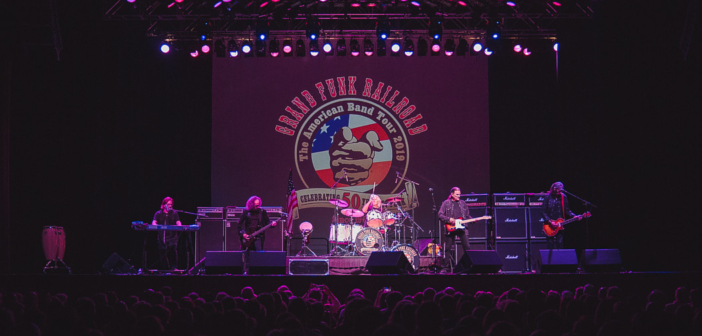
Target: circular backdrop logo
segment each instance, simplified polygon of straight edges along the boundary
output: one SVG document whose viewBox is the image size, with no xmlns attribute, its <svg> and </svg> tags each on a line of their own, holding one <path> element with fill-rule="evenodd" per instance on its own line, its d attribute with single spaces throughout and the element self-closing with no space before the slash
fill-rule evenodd
<svg viewBox="0 0 702 336">
<path fill-rule="evenodd" d="M 296 163 L 299 175 L 307 188 L 322 187 L 330 188 L 340 178 L 339 187 L 358 192 L 364 192 L 372 190 L 374 186 L 383 186 L 379 192 L 395 192 L 398 186 L 402 184 L 402 180 L 389 172 L 394 169 L 404 176 L 408 166 L 409 156 L 407 139 L 402 126 L 391 112 L 376 103 L 356 98 L 345 98 L 329 102 L 310 112 L 302 123 L 296 139 L 296 153 L 307 153 L 304 157 L 296 155 Z M 389 183 L 383 183 L 389 178 Z"/>
</svg>

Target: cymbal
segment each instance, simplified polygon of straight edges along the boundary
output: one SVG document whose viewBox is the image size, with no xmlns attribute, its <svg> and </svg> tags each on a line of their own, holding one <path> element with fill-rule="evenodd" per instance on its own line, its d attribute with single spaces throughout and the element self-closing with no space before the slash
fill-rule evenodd
<svg viewBox="0 0 702 336">
<path fill-rule="evenodd" d="M 401 202 L 403 199 L 400 197 L 391 197 L 393 198 L 389 198 L 385 201 L 388 203 Z"/>
<path fill-rule="evenodd" d="M 343 215 L 351 217 L 363 217 L 364 215 L 364 214 L 361 210 L 353 209 L 344 209 L 340 211 L 342 215 Z"/>
<path fill-rule="evenodd" d="M 348 207 L 349 204 L 345 201 L 344 200 L 336 199 L 333 198 L 329 200 L 330 203 L 337 206 L 341 208 L 345 208 Z"/>
</svg>

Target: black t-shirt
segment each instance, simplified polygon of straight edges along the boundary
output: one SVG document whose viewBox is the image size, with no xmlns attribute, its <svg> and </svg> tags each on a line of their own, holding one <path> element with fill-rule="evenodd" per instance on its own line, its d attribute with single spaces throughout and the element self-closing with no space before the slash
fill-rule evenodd
<svg viewBox="0 0 702 336">
<path fill-rule="evenodd" d="M 162 225 L 176 225 L 179 220 L 179 214 L 175 211 L 164 212 L 163 210 L 158 210 L 154 215 L 153 220 L 155 220 L 157 224 Z M 161 231 L 158 235 L 159 241 L 164 242 L 177 243 L 178 237 L 178 232 L 174 231 Z"/>
</svg>

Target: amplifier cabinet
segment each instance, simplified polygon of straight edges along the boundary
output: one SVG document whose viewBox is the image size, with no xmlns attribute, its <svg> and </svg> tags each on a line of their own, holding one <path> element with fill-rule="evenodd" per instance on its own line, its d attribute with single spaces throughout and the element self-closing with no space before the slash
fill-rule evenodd
<svg viewBox="0 0 702 336">
<path fill-rule="evenodd" d="M 224 209 L 223 207 L 197 207 L 197 219 L 207 219 L 211 220 L 214 219 L 223 219 Z"/>
<path fill-rule="evenodd" d="M 525 206 L 526 202 L 525 198 L 527 194 L 521 193 L 493 193 L 494 203 L 494 207 L 514 207 Z"/>
<path fill-rule="evenodd" d="M 532 207 L 541 207 L 547 195 L 546 193 L 527 193 L 527 206 Z"/>
<path fill-rule="evenodd" d="M 529 208 L 529 234 L 531 238 L 545 238 L 547 237 L 543 231 L 543 225 L 545 221 L 542 217 L 542 208 Z"/>
<path fill-rule="evenodd" d="M 494 210 L 495 238 L 499 239 L 527 239 L 527 208 L 496 208 Z"/>
<path fill-rule="evenodd" d="M 229 207 L 226 215 L 224 232 L 225 248 L 226 251 L 237 251 L 241 250 L 241 244 L 238 229 L 238 223 L 245 207 L 238 207 L 234 209 Z M 278 221 L 277 225 L 266 230 L 264 245 L 264 250 L 269 251 L 285 251 L 283 228 L 285 223 L 282 221 Z M 281 219 L 282 211 L 282 207 L 261 207 L 267 211 L 270 220 L 272 221 Z"/>
<path fill-rule="evenodd" d="M 466 202 L 467 206 L 472 207 L 487 207 L 488 205 L 489 198 L 489 194 L 476 194 L 472 193 L 465 196 L 462 196 L 462 199 Z"/>
<path fill-rule="evenodd" d="M 470 238 L 469 241 L 471 250 L 487 250 L 487 241 L 484 239 L 474 239 Z M 465 252 L 462 248 L 460 241 L 460 239 L 456 239 L 454 250 L 454 257 L 456 262 L 460 260 L 463 256 Z"/>
<path fill-rule="evenodd" d="M 496 251 L 502 260 L 503 264 L 502 270 L 506 272 L 523 272 L 529 270 L 531 265 L 532 264 L 528 264 L 527 255 L 528 242 L 524 240 L 496 240 Z"/>
<path fill-rule="evenodd" d="M 487 225 L 488 221 L 484 220 L 480 220 L 475 222 L 467 223 L 468 233 L 469 238 L 482 239 L 486 239 L 488 230 L 487 229 Z M 488 215 L 488 207 L 469 207 L 470 216 L 475 218 L 483 216 Z"/>
<path fill-rule="evenodd" d="M 221 219 L 198 219 L 196 223 L 201 227 L 197 232 L 195 246 L 195 263 L 205 257 L 207 251 L 225 251 L 224 230 L 224 221 Z"/>
</svg>

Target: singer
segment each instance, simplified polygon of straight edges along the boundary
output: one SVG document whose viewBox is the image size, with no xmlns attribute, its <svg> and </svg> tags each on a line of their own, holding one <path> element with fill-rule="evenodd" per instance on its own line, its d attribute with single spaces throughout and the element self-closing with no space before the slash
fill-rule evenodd
<svg viewBox="0 0 702 336">
<path fill-rule="evenodd" d="M 545 222 L 547 222 L 561 218 L 565 219 L 575 217 L 580 219 L 583 217 L 574 214 L 569 207 L 568 197 L 563 193 L 564 185 L 560 182 L 554 182 L 551 186 L 549 191 L 542 205 L 542 216 Z M 551 237 L 547 237 L 547 249 L 564 249 L 564 234 L 562 229 L 555 236 Z"/>
<path fill-rule="evenodd" d="M 175 269 L 178 263 L 177 245 L 179 238 L 179 233 L 174 231 L 158 231 L 158 238 L 159 260 L 159 269 L 166 269 L 171 270 Z M 163 199 L 160 210 L 155 213 L 153 218 L 152 225 L 182 225 L 177 212 L 173 208 L 173 200 L 170 196 Z"/>
<path fill-rule="evenodd" d="M 456 219 L 469 219 L 471 218 L 469 209 L 465 201 L 460 199 L 461 191 L 459 187 L 453 187 L 448 198 L 442 204 L 438 213 L 439 219 L 447 226 L 453 226 Z M 455 238 L 458 236 L 464 251 L 470 249 L 468 233 L 468 229 L 453 229 L 455 230 L 445 232 L 445 238 L 446 244 L 445 246 L 444 267 L 449 267 L 450 257 L 455 245 Z M 440 272 L 445 273 L 445 269 Z"/>
</svg>

